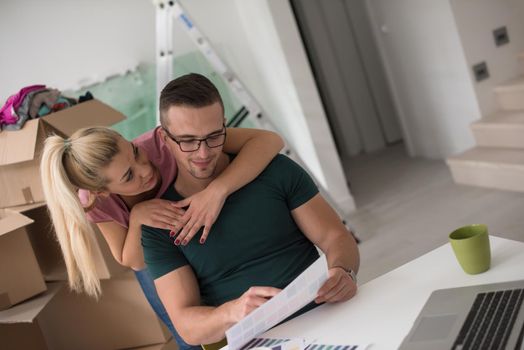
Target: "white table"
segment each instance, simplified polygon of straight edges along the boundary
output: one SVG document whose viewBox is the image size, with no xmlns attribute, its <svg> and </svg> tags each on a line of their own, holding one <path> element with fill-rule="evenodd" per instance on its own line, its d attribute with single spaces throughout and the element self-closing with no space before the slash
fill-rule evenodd
<svg viewBox="0 0 524 350">
<path fill-rule="evenodd" d="M 264 333 L 261 337 L 287 338 L 292 337 L 302 337 L 310 340 L 317 339 L 316 343 L 327 344 L 372 344 L 371 349 L 397 349 L 411 328 L 421 309 L 433 290 L 438 289 L 524 279 L 524 243 L 493 236 L 491 236 L 492 263 L 489 271 L 476 275 L 466 275 L 458 264 L 449 243 L 442 246 L 402 266 L 359 287 L 358 294 L 346 303 L 323 305 L 303 315 Z"/>
</svg>

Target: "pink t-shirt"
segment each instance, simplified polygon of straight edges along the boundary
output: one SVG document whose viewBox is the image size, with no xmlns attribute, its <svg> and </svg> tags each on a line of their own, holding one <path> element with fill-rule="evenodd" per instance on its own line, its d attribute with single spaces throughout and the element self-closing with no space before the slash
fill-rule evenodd
<svg viewBox="0 0 524 350">
<path fill-rule="evenodd" d="M 175 160 L 160 134 L 160 126 L 152 130 L 147 132 L 137 137 L 133 142 L 137 146 L 143 149 L 154 166 L 158 168 L 161 176 L 162 182 L 161 186 L 155 198 L 160 197 L 172 183 L 176 174 L 177 168 Z M 94 223 L 114 221 L 121 225 L 127 229 L 129 224 L 130 212 L 123 200 L 117 194 L 112 194 L 107 197 L 97 197 L 93 208 L 86 213 L 89 220 Z M 88 201 L 89 195 L 88 191 L 80 189 L 79 194 L 80 201 L 85 205 Z"/>
</svg>

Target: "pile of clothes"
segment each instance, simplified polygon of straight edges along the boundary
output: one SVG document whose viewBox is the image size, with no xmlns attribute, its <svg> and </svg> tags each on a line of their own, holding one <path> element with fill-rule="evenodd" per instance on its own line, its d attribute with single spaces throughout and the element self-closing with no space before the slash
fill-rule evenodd
<svg viewBox="0 0 524 350">
<path fill-rule="evenodd" d="M 80 96 L 78 100 L 70 97 L 63 96 L 59 90 L 47 87 L 44 85 L 32 85 L 23 88 L 17 93 L 9 97 L 4 105 L 0 109 L 0 130 L 18 130 L 22 128 L 25 122 L 29 119 L 35 119 L 46 115 L 72 106 L 78 103 L 93 99 L 92 93 L 88 92 L 84 95 Z"/>
</svg>

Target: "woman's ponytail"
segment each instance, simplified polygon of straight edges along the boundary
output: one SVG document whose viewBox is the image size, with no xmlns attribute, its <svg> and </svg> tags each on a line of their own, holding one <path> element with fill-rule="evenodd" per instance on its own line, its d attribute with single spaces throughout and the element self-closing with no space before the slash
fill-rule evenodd
<svg viewBox="0 0 524 350">
<path fill-rule="evenodd" d="M 119 134 L 112 130 L 104 128 L 90 128 L 80 130 L 68 140 L 58 136 L 51 136 L 46 139 L 41 160 L 41 176 L 45 198 L 66 265 L 70 288 L 79 292 L 85 292 L 89 295 L 98 298 L 101 292 L 100 283 L 92 253 L 92 246 L 95 233 L 85 214 L 84 208 L 78 196 L 78 188 L 84 183 L 89 191 L 103 186 L 103 179 L 93 177 L 93 168 L 107 166 L 118 149 L 117 145 Z M 83 152 L 86 159 L 86 164 L 73 165 L 81 161 Z M 83 169 L 90 169 L 88 177 L 82 175 Z M 77 141 L 80 152 L 73 150 Z M 94 164 L 90 164 L 92 158 L 96 158 Z M 85 155 L 94 154 L 90 158 Z"/>
</svg>

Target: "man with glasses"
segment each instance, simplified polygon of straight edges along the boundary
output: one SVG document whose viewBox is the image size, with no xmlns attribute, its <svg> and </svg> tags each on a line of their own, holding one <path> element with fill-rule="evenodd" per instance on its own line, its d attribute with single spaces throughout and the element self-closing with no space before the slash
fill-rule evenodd
<svg viewBox="0 0 524 350">
<path fill-rule="evenodd" d="M 256 179 L 227 198 L 220 214 L 212 227 L 213 234 L 207 240 L 203 234 L 199 241 L 193 240 L 189 242 L 180 234 L 144 226 L 142 230 L 142 242 L 146 264 L 154 278 L 158 293 L 179 334 L 190 344 L 205 344 L 217 342 L 223 338 L 227 329 L 276 294 L 318 258 L 317 245 L 326 255 L 329 266 L 329 278 L 319 290 L 316 302 L 300 311 L 307 311 L 319 303 L 345 301 L 356 294 L 356 274 L 359 264 L 359 255 L 356 243 L 334 211 L 322 197 L 311 179 L 303 169 L 287 157 L 279 154 Z M 230 171 L 229 164 L 235 156 L 226 154 L 222 150 L 226 135 L 223 103 L 216 88 L 207 78 L 197 74 L 190 74 L 171 81 L 163 90 L 160 99 L 161 122 L 165 139 L 178 164 L 178 176 L 173 184 L 161 198 L 178 201 L 204 190 L 220 173 Z"/>
<path fill-rule="evenodd" d="M 180 149 L 184 152 L 193 152 L 198 150 L 202 142 L 205 142 L 208 148 L 213 148 L 221 146 L 225 143 L 226 132 L 226 128 L 223 123 L 221 130 L 217 133 L 213 133 L 208 136 L 204 138 L 193 138 L 185 139 L 181 137 L 178 139 L 171 135 L 167 129 L 163 129 L 168 137 L 173 141 L 179 145 Z"/>
</svg>

